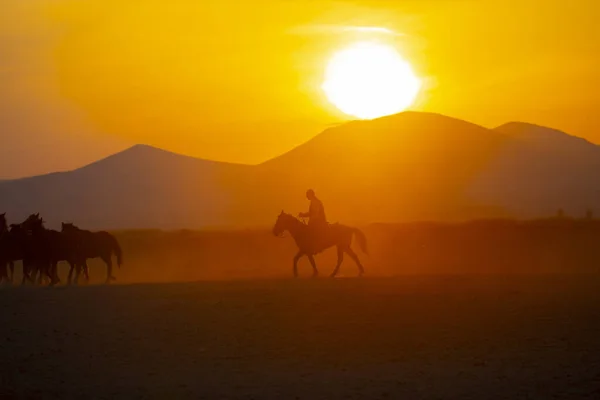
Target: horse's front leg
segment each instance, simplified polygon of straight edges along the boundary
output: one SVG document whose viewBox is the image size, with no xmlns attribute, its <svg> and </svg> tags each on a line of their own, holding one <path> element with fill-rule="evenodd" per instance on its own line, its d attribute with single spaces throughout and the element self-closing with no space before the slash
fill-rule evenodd
<svg viewBox="0 0 600 400">
<path fill-rule="evenodd" d="M 337 263 L 335 268 L 330 277 L 332 278 L 336 276 L 343 261 L 343 258 L 344 252 L 342 248 L 338 246 L 337 251 Z"/>
<path fill-rule="evenodd" d="M 294 278 L 297 278 L 298 276 L 298 268 L 297 266 L 299 259 L 305 254 L 301 251 L 300 251 L 294 256 L 293 263 L 293 270 Z"/>
<path fill-rule="evenodd" d="M 313 269 L 313 273 L 312 277 L 314 278 L 318 276 L 318 272 L 315 260 L 313 255 L 308 255 L 309 260 L 311 265 Z"/>
<path fill-rule="evenodd" d="M 0 276 L 0 283 L 2 283 L 5 279 L 7 283 L 10 282 L 8 274 L 8 269 L 7 264 L 2 263 L 2 265 L 0 268 L 1 269 Z"/>
<path fill-rule="evenodd" d="M 72 283 L 73 273 L 77 265 L 77 263 L 75 262 L 69 262 L 69 265 L 70 267 L 67 279 L 67 285 L 71 285 Z"/>
<path fill-rule="evenodd" d="M 23 271 L 21 285 L 25 285 L 28 280 L 32 283 L 33 283 L 30 273 L 31 275 L 31 268 L 28 261 L 24 259 L 23 261 L 22 259 L 22 267 Z"/>
<path fill-rule="evenodd" d="M 43 270 L 45 267 L 45 265 L 41 263 L 36 263 L 33 268 L 32 271 L 32 278 L 34 282 L 34 284 L 41 285 L 43 282 L 43 276 L 44 274 Z"/>
</svg>

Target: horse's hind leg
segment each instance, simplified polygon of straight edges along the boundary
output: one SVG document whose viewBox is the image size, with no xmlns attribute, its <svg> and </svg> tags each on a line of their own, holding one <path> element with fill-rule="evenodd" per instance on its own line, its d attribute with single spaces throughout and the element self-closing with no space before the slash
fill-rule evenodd
<svg viewBox="0 0 600 400">
<path fill-rule="evenodd" d="M 107 267 L 107 277 L 106 282 L 107 284 L 114 280 L 115 280 L 115 278 L 112 274 L 112 259 L 110 255 L 103 257 L 102 258 L 105 263 L 106 263 Z"/>
<path fill-rule="evenodd" d="M 294 278 L 297 278 L 298 276 L 298 266 L 297 266 L 299 259 L 305 254 L 301 251 L 300 251 L 294 256 L 293 263 L 293 270 Z"/>
<path fill-rule="evenodd" d="M 89 274 L 89 269 L 87 264 L 87 260 L 84 260 L 82 266 L 86 282 L 86 284 L 88 284 L 90 279 Z"/>
<path fill-rule="evenodd" d="M 314 259 L 313 255 L 308 255 L 308 258 L 313 269 L 313 273 L 312 277 L 314 278 L 318 276 L 318 271 L 315 260 Z"/>
<path fill-rule="evenodd" d="M 359 270 L 359 276 L 362 276 L 364 273 L 364 269 L 358 257 L 354 251 L 349 247 L 344 251 L 354 260 Z"/>
<path fill-rule="evenodd" d="M 49 280 L 50 278 L 50 285 L 52 286 L 56 284 L 60 283 L 60 279 L 58 275 L 58 262 L 54 262 L 50 264 L 48 274 L 47 273 Z"/>
<path fill-rule="evenodd" d="M 21 285 L 23 286 L 28 280 L 31 281 L 30 271 L 29 267 L 26 262 L 26 261 L 23 260 L 22 265 L 23 272 L 22 275 Z"/>
<path fill-rule="evenodd" d="M 51 265 L 49 263 L 48 265 L 44 264 L 44 265 L 40 267 L 39 271 L 38 280 L 38 284 L 41 285 L 46 284 L 49 276 L 50 276 Z"/>
<path fill-rule="evenodd" d="M 12 261 L 9 262 L 10 275 L 9 282 L 12 284 L 14 281 L 14 262 Z"/>
<path fill-rule="evenodd" d="M 338 246 L 337 249 L 337 262 L 336 266 L 334 270 L 330 276 L 332 278 L 336 276 L 343 261 L 344 250 L 342 247 Z"/>
<path fill-rule="evenodd" d="M 43 283 L 43 279 L 44 273 L 43 268 L 44 270 L 45 266 L 40 266 L 34 267 L 32 279 L 34 280 L 34 285 L 35 283 L 36 277 L 37 275 L 37 284 L 40 285 Z"/>
<path fill-rule="evenodd" d="M 81 274 L 82 270 L 83 271 L 85 279 L 85 284 L 89 283 L 89 272 L 87 264 L 87 261 L 82 261 L 76 265 L 75 284 L 79 284 L 79 278 Z"/>
<path fill-rule="evenodd" d="M 22 260 L 22 272 L 23 270 L 22 276 L 21 285 L 25 285 L 28 280 L 31 284 L 35 284 L 34 279 L 32 279 L 33 266 L 31 262 L 27 260 Z"/>
</svg>

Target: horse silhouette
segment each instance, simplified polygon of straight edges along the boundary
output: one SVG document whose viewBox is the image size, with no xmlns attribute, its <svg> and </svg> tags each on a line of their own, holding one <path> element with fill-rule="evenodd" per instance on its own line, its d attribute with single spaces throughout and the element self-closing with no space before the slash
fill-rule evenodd
<svg viewBox="0 0 600 400">
<path fill-rule="evenodd" d="M 14 273 L 14 262 L 8 255 L 10 251 L 8 247 L 9 239 L 10 232 L 6 217 L 6 213 L 2 213 L 0 216 L 0 284 L 5 280 L 9 283 L 13 283 Z M 8 245 L 3 247 L 3 243 Z M 10 276 L 9 273 L 9 268 L 10 270 Z"/>
<path fill-rule="evenodd" d="M 112 258 L 113 252 L 117 259 L 117 264 L 120 269 L 122 262 L 122 251 L 116 238 L 109 233 L 104 231 L 94 232 L 81 229 L 71 223 L 62 223 L 62 233 L 68 237 L 70 242 L 74 244 L 76 251 L 76 271 L 75 282 L 77 282 L 79 274 L 82 268 L 87 276 L 87 259 L 96 258 L 101 258 L 105 263 L 107 267 L 107 274 L 106 283 L 110 283 L 111 281 L 116 279 L 112 274 Z M 74 265 L 72 265 L 69 274 L 68 282 L 70 282 L 73 274 Z"/>
<path fill-rule="evenodd" d="M 313 269 L 313 277 L 318 276 L 318 270 L 313 256 L 333 246 L 337 246 L 337 264 L 330 277 L 336 276 L 343 261 L 344 253 L 351 257 L 357 265 L 360 277 L 364 274 L 364 269 L 356 253 L 352 250 L 351 245 L 353 236 L 356 236 L 359 246 L 364 253 L 368 254 L 366 238 L 364 234 L 358 229 L 340 224 L 331 224 L 321 233 L 315 238 L 314 231 L 301 221 L 291 215 L 282 211 L 278 217 L 272 231 L 275 236 L 281 237 L 286 230 L 292 235 L 299 250 L 293 259 L 293 269 L 294 277 L 298 276 L 297 264 L 300 258 L 306 255 L 310 262 Z"/>
<path fill-rule="evenodd" d="M 0 249 L 0 265 L 3 268 L 2 277 L 12 283 L 14 276 L 14 263 L 18 261 L 22 261 L 23 270 L 22 281 L 22 285 L 28 282 L 35 283 L 30 273 L 35 269 L 36 257 L 32 235 L 25 230 L 21 224 L 11 224 L 9 228 L 3 225 L 6 220 L 4 213 L 0 218 Z M 10 277 L 5 273 L 7 264 L 10 268 Z"/>
<path fill-rule="evenodd" d="M 32 279 L 35 279 L 36 272 L 40 272 L 39 283 L 42 283 L 43 275 L 50 279 L 50 285 L 54 285 L 60 282 L 57 272 L 57 266 L 60 261 L 67 261 L 72 267 L 76 261 L 75 247 L 63 233 L 55 230 L 47 229 L 44 225 L 45 221 L 37 214 L 30 215 L 20 226 L 31 234 L 32 241 L 32 245 L 29 249 L 33 259 Z"/>
<path fill-rule="evenodd" d="M 10 227 L 9 233 L 2 242 L 2 253 L 13 263 L 20 260 L 22 261 L 22 275 L 21 286 L 28 282 L 35 284 L 35 282 L 31 275 L 32 270 L 34 269 L 35 259 L 33 252 L 33 237 L 19 224 L 11 224 Z"/>
</svg>

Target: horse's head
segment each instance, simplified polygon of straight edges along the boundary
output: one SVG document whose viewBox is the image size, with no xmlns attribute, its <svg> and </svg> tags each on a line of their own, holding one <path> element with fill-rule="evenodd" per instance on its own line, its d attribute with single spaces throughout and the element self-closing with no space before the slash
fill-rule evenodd
<svg viewBox="0 0 600 400">
<path fill-rule="evenodd" d="M 22 228 L 27 231 L 35 231 L 39 230 L 44 229 L 44 223 L 45 221 L 39 216 L 39 212 L 35 214 L 31 214 L 21 225 Z"/>
<path fill-rule="evenodd" d="M 293 235 L 298 231 L 299 227 L 304 224 L 292 215 L 287 213 L 282 210 L 277 219 L 272 231 L 275 236 L 282 237 L 283 232 L 287 230 Z"/>
<path fill-rule="evenodd" d="M 70 233 L 78 230 L 78 228 L 72 223 L 66 223 L 64 222 L 60 225 L 62 225 L 62 227 L 61 231 L 66 233 Z"/>
<path fill-rule="evenodd" d="M 283 232 L 289 229 L 293 221 L 296 220 L 292 215 L 286 213 L 282 210 L 277 219 L 272 231 L 275 236 L 282 236 Z"/>
</svg>

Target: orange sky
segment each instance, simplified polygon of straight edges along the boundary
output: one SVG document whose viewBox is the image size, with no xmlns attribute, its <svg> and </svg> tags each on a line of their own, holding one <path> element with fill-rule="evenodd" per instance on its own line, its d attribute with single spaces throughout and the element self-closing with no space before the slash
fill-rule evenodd
<svg viewBox="0 0 600 400">
<path fill-rule="evenodd" d="M 349 119 L 327 102 L 320 88 L 326 62 L 333 52 L 366 36 L 341 29 L 347 26 L 382 26 L 402 34 L 383 38 L 397 47 L 423 81 L 423 89 L 413 109 L 439 112 L 491 127 L 514 119 L 556 127 L 600 144 L 600 73 L 600 29 L 594 17 L 597 6 L 595 1 L 419 0 L 394 1 L 264 0 L 243 1 L 73 0 L 4 0 L 0 19 L 0 131 L 3 137 L 0 153 L 0 179 L 72 168 L 135 143 L 145 143 L 200 157 L 230 161 L 256 163 L 280 153 L 310 138 L 327 126 Z"/>
</svg>

